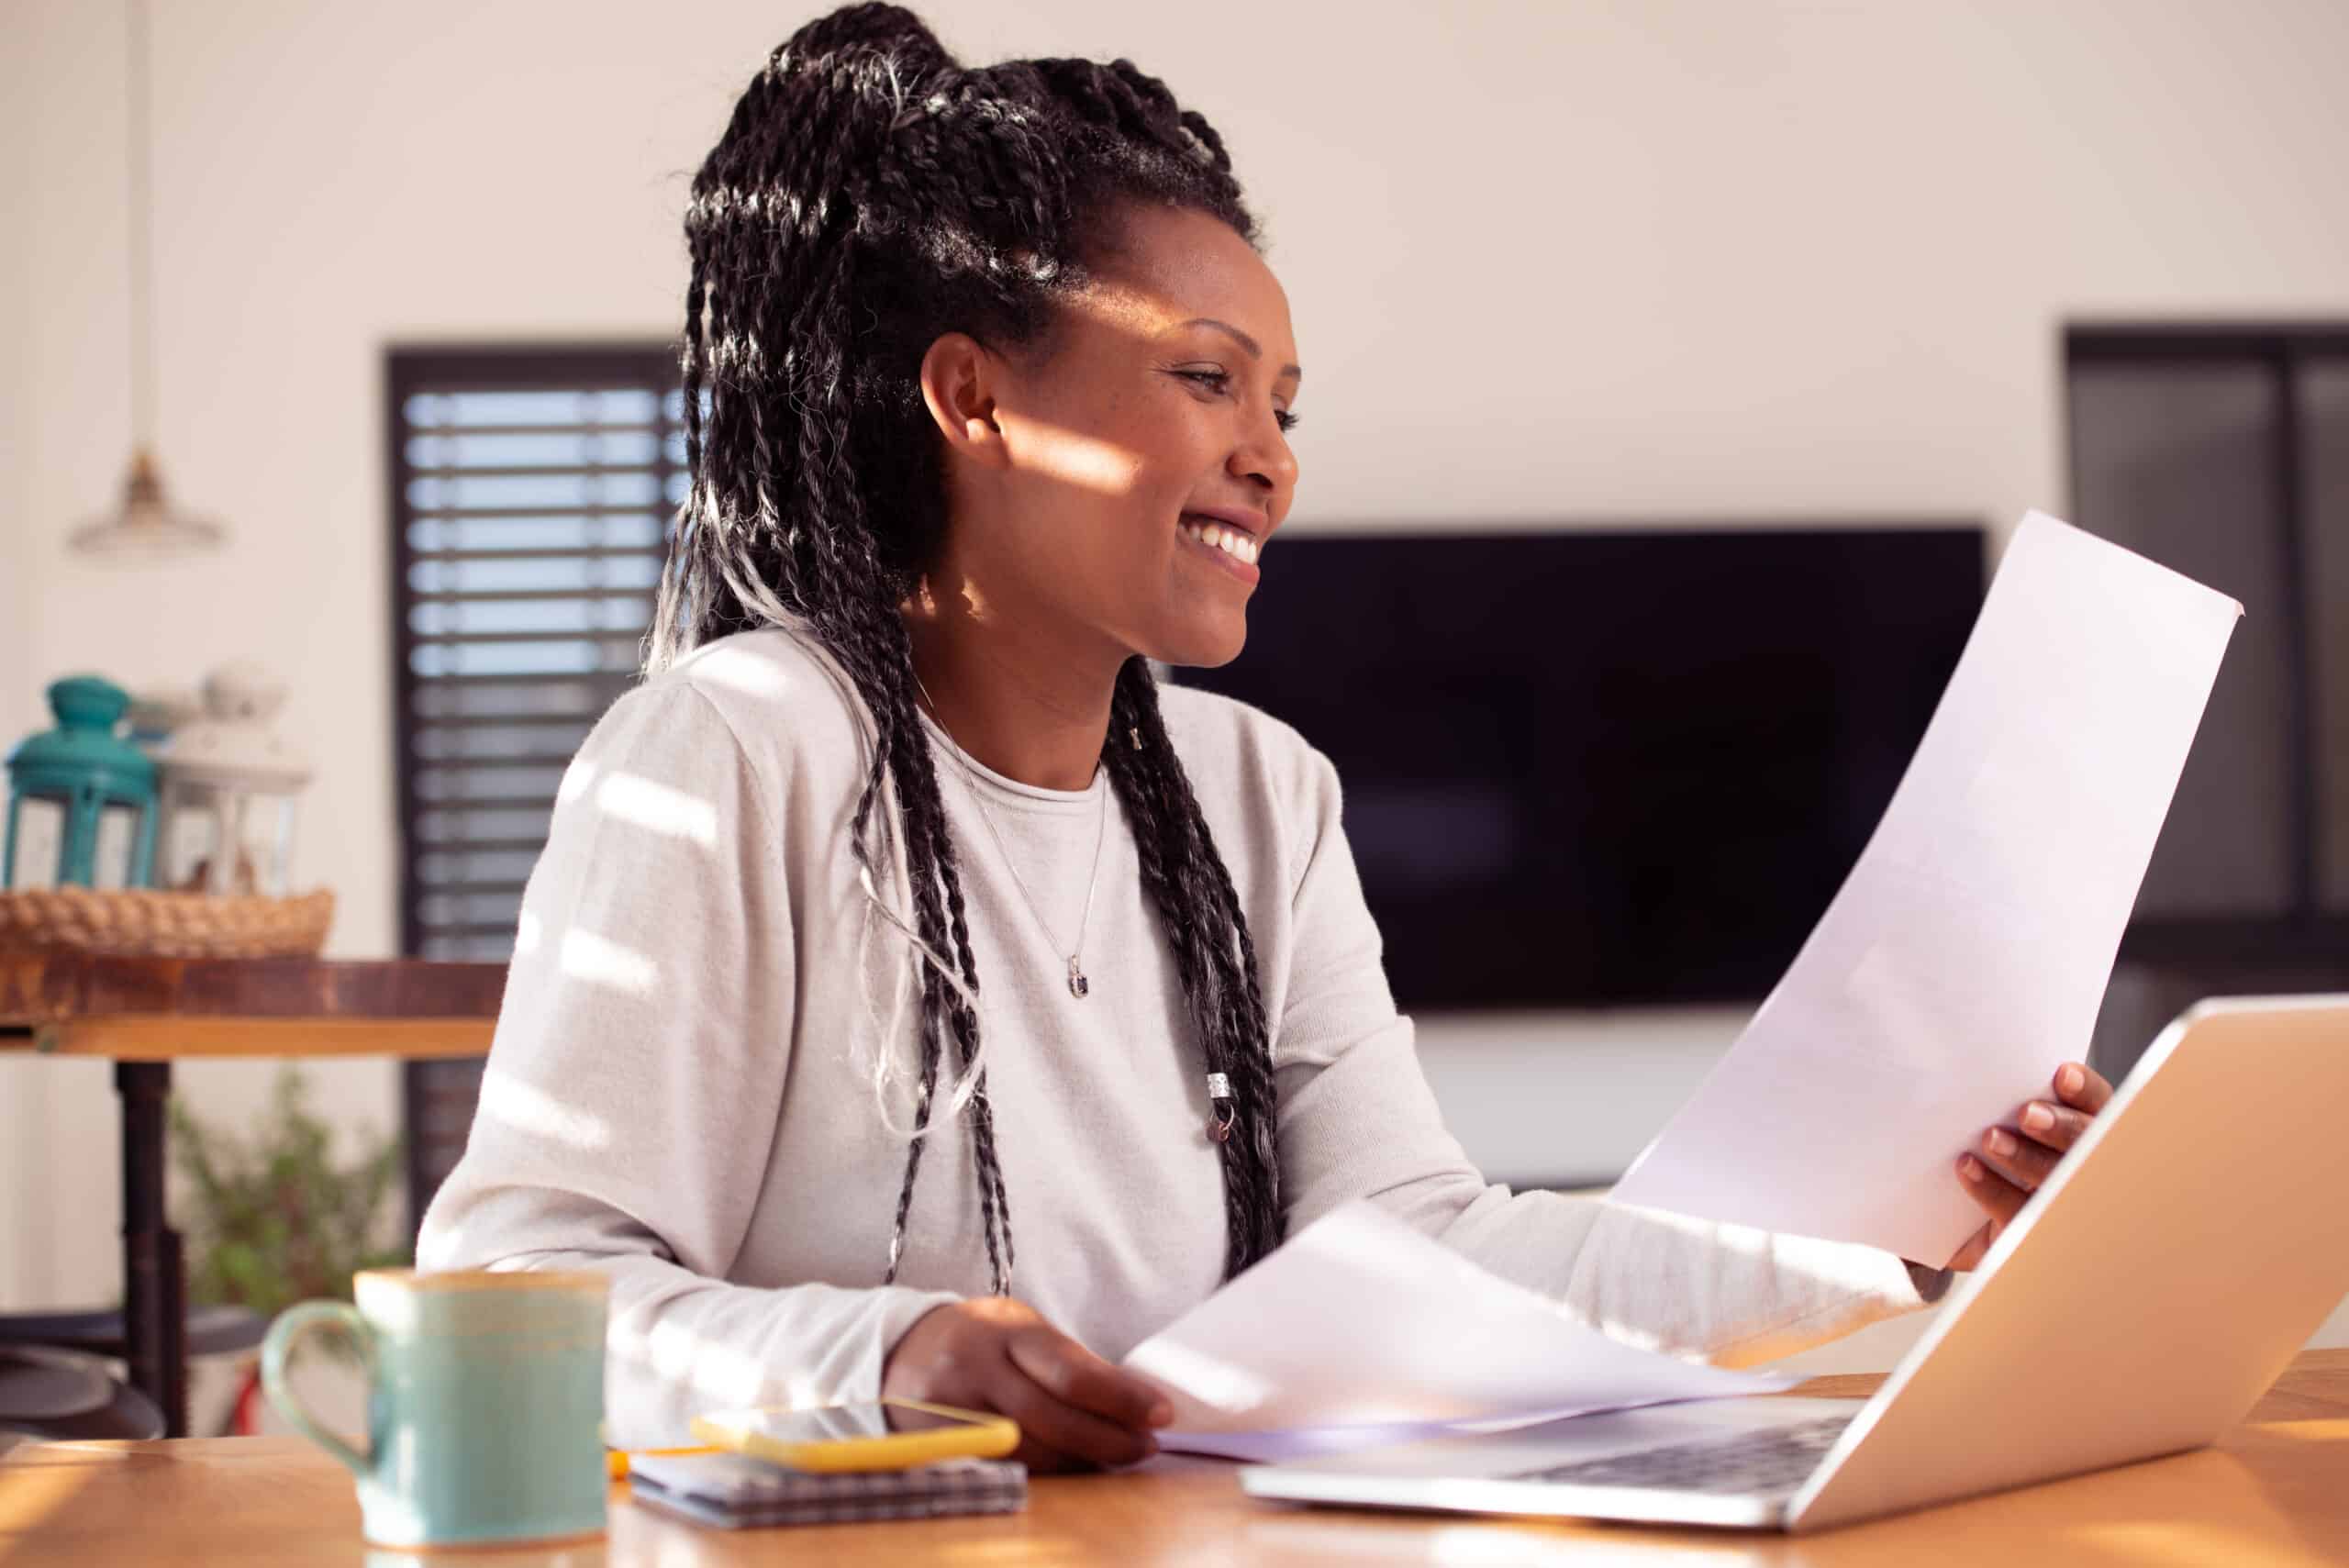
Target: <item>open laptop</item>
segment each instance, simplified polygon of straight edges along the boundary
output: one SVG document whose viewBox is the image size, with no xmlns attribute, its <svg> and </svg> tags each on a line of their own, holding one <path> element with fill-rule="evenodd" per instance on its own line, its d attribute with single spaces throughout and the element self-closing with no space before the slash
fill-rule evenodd
<svg viewBox="0 0 2349 1568">
<path fill-rule="evenodd" d="M 2349 995 L 2206 1000 L 2171 1023 L 2017 1222 L 1954 1290 L 1940 1318 L 1868 1401 L 1746 1398 L 1645 1408 L 1241 1471 L 1243 1489 L 1257 1496 L 1305 1502 L 1809 1530 L 2207 1445 L 2242 1418 L 2349 1289 Z"/>
</svg>

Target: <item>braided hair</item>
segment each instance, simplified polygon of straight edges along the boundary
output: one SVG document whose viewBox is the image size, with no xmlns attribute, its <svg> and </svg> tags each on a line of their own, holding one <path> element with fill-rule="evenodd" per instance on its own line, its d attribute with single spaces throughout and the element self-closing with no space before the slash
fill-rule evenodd
<svg viewBox="0 0 2349 1568">
<path fill-rule="evenodd" d="M 942 443 L 923 403 L 918 369 L 930 343 L 954 330 L 997 347 L 1046 340 L 1057 295 L 1081 285 L 1125 200 L 1173 205 L 1214 216 L 1252 244 L 1256 233 L 1218 133 L 1132 62 L 1041 58 L 964 70 L 916 16 L 890 4 L 846 6 L 797 29 L 751 81 L 695 179 L 685 225 L 691 261 L 682 354 L 689 495 L 671 526 L 646 663 L 654 673 L 694 647 L 741 629 L 796 623 L 839 662 L 872 714 L 878 739 L 852 818 L 850 849 L 869 882 L 885 773 L 896 800 L 921 951 L 915 1113 L 883 1283 L 895 1281 L 949 1036 L 961 1075 L 992 1288 L 1007 1294 L 1013 1259 L 1010 1219 L 979 1051 L 978 984 L 961 880 L 928 736 L 918 719 L 910 636 L 898 612 L 944 539 L 948 517 Z M 1164 728 L 1151 665 L 1136 655 L 1117 673 L 1103 764 L 1138 839 L 1141 875 L 1166 929 L 1206 1070 L 1228 1077 L 1236 1125 L 1219 1147 L 1227 1207 L 1226 1274 L 1236 1274 L 1280 1243 L 1284 1231 L 1275 1139 L 1275 1093 L 1255 951 L 1233 884 Z"/>
</svg>

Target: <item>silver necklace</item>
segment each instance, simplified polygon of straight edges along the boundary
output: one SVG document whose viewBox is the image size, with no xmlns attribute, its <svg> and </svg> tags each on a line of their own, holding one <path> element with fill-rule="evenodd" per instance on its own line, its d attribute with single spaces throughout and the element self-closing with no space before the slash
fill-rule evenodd
<svg viewBox="0 0 2349 1568">
<path fill-rule="evenodd" d="M 940 720 L 939 728 L 971 786 L 971 794 L 1024 902 L 1050 946 L 1060 948 L 1039 907 L 1020 876 L 1015 862 L 985 803 L 980 783 L 970 760 Z M 1068 986 L 1073 995 L 1081 999 L 1088 994 L 1089 984 L 1080 966 L 1081 948 L 1093 900 L 1106 827 L 1108 789 L 1102 790 L 1096 849 L 1084 907 L 1074 940 L 1066 955 Z M 917 674 L 917 684 L 931 706 L 933 720 L 937 705 Z"/>
</svg>

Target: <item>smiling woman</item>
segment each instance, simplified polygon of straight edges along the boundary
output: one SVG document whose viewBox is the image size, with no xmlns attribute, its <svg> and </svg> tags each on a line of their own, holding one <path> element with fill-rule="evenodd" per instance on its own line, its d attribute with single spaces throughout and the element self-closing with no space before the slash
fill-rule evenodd
<svg viewBox="0 0 2349 1568">
<path fill-rule="evenodd" d="M 1229 661 L 1244 637 L 1243 595 L 1200 580 L 1179 531 L 1185 511 L 1220 506 L 1272 528 L 1286 512 L 1297 473 L 1277 422 L 1296 385 L 1286 300 L 1249 241 L 1253 227 L 1217 133 L 1131 64 L 1046 59 L 962 71 L 917 18 L 894 7 L 862 5 L 810 23 L 775 52 L 694 183 L 685 375 L 690 493 L 663 578 L 651 663 L 745 628 L 806 619 L 817 643 L 842 662 L 881 734 L 852 829 L 852 851 L 871 870 L 870 808 L 885 773 L 906 813 L 919 940 L 935 952 L 969 940 L 948 924 L 962 890 L 943 834 L 936 765 L 915 721 L 917 684 L 946 706 L 933 715 L 973 755 L 1014 777 L 1071 788 L 1094 777 L 1112 718 L 1134 738 L 1162 729 L 1145 655 L 1178 663 Z M 1265 1033 L 1236 906 L 1204 869 L 1216 854 L 1203 821 L 1171 791 L 1181 767 L 1162 745 L 1130 748 L 1118 785 L 1165 824 L 1156 892 L 1174 919 L 1197 929 L 1193 1010 L 1252 1131 L 1227 1146 L 1230 1271 L 1246 1266 L 1281 1235 Z M 955 998 L 925 981 L 915 1129 L 926 1128 L 949 1031 L 968 1088 L 992 1284 L 1005 1290 L 1012 1249 L 972 1006 L 955 1004 L 978 980 L 963 952 Z M 1183 307 L 1202 298 L 1277 337 L 1278 375 Z M 909 1143 L 888 1276 L 894 1278 L 924 1144 Z M 1022 673 L 996 699 L 965 673 L 977 663 Z"/>
<path fill-rule="evenodd" d="M 1256 582 L 1258 550 L 1287 513 L 1298 471 L 1286 438 L 1299 382 L 1286 297 L 1268 266 L 1230 222 L 1195 210 L 1124 202 L 1110 206 L 1078 284 L 1063 289 L 1049 331 L 1032 351 L 998 353 L 963 331 L 940 335 L 920 361 L 921 394 L 944 446 L 948 500 L 955 519 L 929 571 L 933 582 L 990 584 L 996 613 L 1054 631 L 1074 663 L 1071 697 L 1108 689 L 1119 665 L 1138 653 L 1174 665 L 1219 665 L 1237 656 L 1244 640 L 1247 595 L 1228 585 Z M 915 624 L 917 660 L 957 634 L 928 612 Z M 1089 775 L 1090 758 L 1072 748 L 1073 780 Z"/>
<path fill-rule="evenodd" d="M 710 1405 L 838 1402 L 887 1393 L 999 1410 L 1019 1420 L 1031 1464 L 1119 1463 L 1144 1456 L 1165 1410 L 1115 1359 L 1322 1213 L 1364 1197 L 1593 1321 L 1659 1349 L 1737 1362 L 1790 1350 L 1919 1303 L 1909 1272 L 1884 1253 L 1711 1228 L 1485 1184 L 1444 1130 L 1386 985 L 1328 761 L 1294 731 L 1243 704 L 1154 681 L 1151 664 L 1219 665 L 1241 651 L 1251 595 L 1299 482 L 1289 438 L 1303 373 L 1288 310 L 1217 132 L 1132 63 L 1042 58 L 966 69 L 905 10 L 860 5 L 800 28 L 753 78 L 692 187 L 684 351 L 690 493 L 673 527 L 644 684 L 616 703 L 579 751 L 525 898 L 525 929 L 491 1054 L 505 1112 L 484 1115 L 425 1221 L 419 1253 L 437 1266 L 596 1267 L 611 1275 L 613 1435 L 650 1444 Z"/>
</svg>

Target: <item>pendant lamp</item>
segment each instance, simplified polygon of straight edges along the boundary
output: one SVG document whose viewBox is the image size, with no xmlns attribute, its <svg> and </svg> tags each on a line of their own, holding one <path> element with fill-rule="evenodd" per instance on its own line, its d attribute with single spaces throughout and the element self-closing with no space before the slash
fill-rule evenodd
<svg viewBox="0 0 2349 1568">
<path fill-rule="evenodd" d="M 154 453 L 153 321 L 150 187 L 148 0 L 128 0 L 128 125 L 127 144 L 133 448 L 119 502 L 113 510 L 74 529 L 70 548 L 81 554 L 127 560 L 166 558 L 219 547 L 226 536 L 219 523 L 184 514 L 169 499 Z"/>
</svg>

